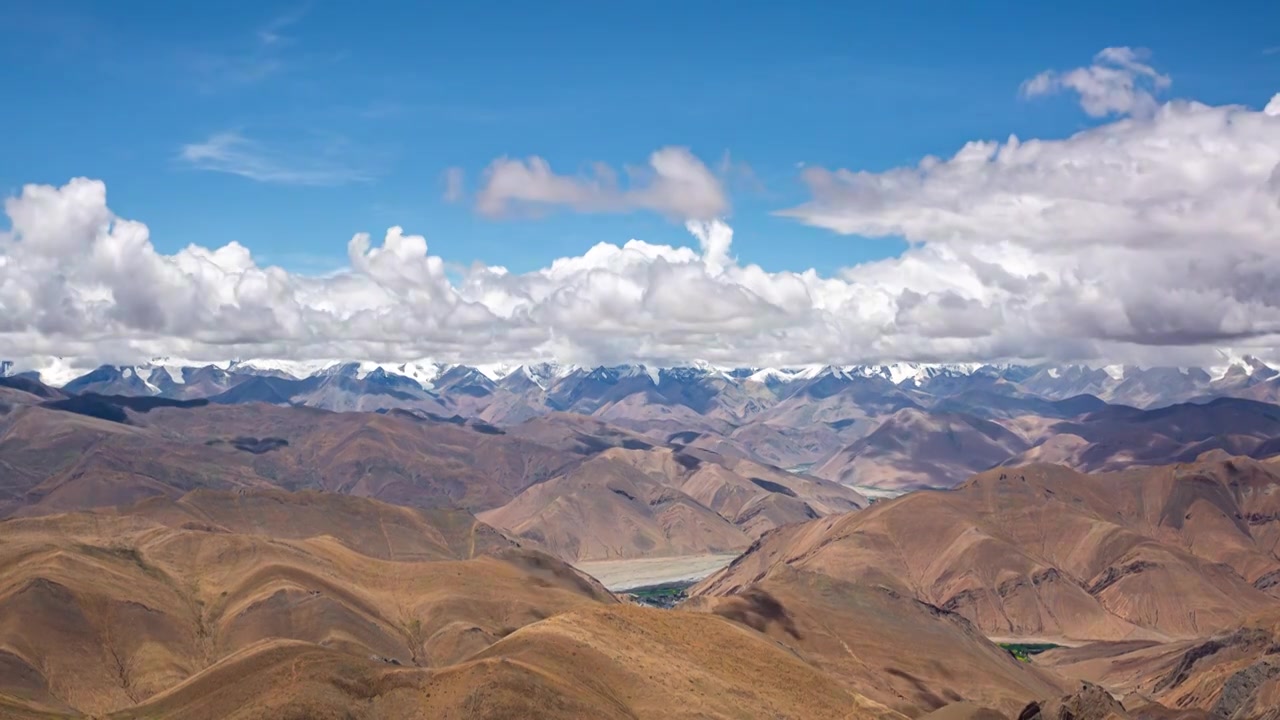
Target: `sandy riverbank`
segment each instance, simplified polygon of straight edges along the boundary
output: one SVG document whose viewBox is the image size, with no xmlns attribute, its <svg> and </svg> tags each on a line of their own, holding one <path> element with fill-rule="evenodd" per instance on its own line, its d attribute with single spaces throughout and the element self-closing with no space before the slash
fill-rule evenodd
<svg viewBox="0 0 1280 720">
<path fill-rule="evenodd" d="M 671 582 L 700 580 L 729 564 L 737 556 L 733 554 L 705 554 L 701 555 L 621 560 L 591 561 L 576 563 L 574 567 L 593 576 L 612 591 L 619 591 Z"/>
</svg>

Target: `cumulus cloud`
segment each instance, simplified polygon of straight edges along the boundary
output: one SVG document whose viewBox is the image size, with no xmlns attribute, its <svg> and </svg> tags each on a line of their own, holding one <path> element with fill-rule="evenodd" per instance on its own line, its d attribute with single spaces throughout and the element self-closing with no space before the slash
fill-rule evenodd
<svg viewBox="0 0 1280 720">
<path fill-rule="evenodd" d="M 560 258 L 531 273 L 475 264 L 456 274 L 431 249 L 427 238 L 394 226 L 379 240 L 362 232 L 348 241 L 346 270 L 319 278 L 267 266 L 236 242 L 214 249 L 191 246 L 167 255 L 154 248 L 146 226 L 111 212 L 103 182 L 78 178 L 61 187 L 30 185 L 4 203 L 12 229 L 0 234 L 0 357 L 58 356 L 127 363 L 163 354 L 200 360 L 258 357 L 492 362 L 553 358 L 580 363 L 708 361 L 740 365 L 1037 359 L 1177 364 L 1213 363 L 1224 344 L 1274 360 L 1280 334 L 1280 99 L 1272 98 L 1262 110 L 1173 100 L 1147 116 L 1122 117 L 1063 139 L 970 142 L 950 156 L 877 172 L 805 166 L 811 200 L 782 214 L 848 236 L 907 238 L 911 245 L 902 255 L 826 274 L 770 271 L 735 257 L 732 228 L 711 214 L 726 203 L 677 200 L 671 184 L 694 175 L 656 159 L 652 179 L 621 186 L 605 168 L 585 178 L 555 175 L 542 161 L 504 161 L 486 180 L 487 201 L 504 212 L 513 203 L 536 203 L 605 212 L 647 207 L 684 219 L 697 247 L 601 242 L 580 256 Z M 692 155 L 654 154 L 688 170 Z"/>
<path fill-rule="evenodd" d="M 1150 116 L 1158 106 L 1154 94 L 1169 87 L 1172 79 L 1144 62 L 1149 54 L 1146 50 L 1126 47 L 1108 47 L 1099 52 L 1090 66 L 1077 68 L 1065 72 L 1045 71 L 1024 82 L 1020 90 L 1025 97 L 1033 97 L 1068 90 L 1078 93 L 1082 107 L 1090 116 L 1127 115 Z"/>
<path fill-rule="evenodd" d="M 993 353 L 1064 355 L 1144 352 L 1144 347 L 1184 348 L 1220 343 L 1271 344 L 1280 328 L 1280 263 L 1274 255 L 1280 224 L 1280 114 L 1273 99 L 1262 112 L 1241 106 L 1212 107 L 1184 100 L 1165 103 L 1149 116 L 1125 118 L 1058 140 L 973 141 L 948 158 L 927 157 L 916 166 L 874 172 L 809 168 L 802 173 L 813 199 L 781 214 L 846 235 L 906 238 L 913 247 L 901 257 L 848 270 L 843 277 L 860 288 L 875 285 L 898 290 L 886 333 L 933 339 L 916 347 L 984 348 Z"/>
<path fill-rule="evenodd" d="M 487 216 L 502 216 L 518 210 L 561 207 L 587 213 L 615 213 L 642 210 L 654 211 L 679 220 L 695 219 L 705 220 L 724 215 L 728 211 L 729 202 L 721 181 L 707 166 L 686 148 L 666 146 L 650 155 L 648 168 L 627 170 L 631 181 L 623 188 L 615 169 L 603 163 L 595 163 L 588 173 L 575 176 L 556 174 L 546 160 L 536 156 L 524 160 L 501 158 L 488 165 L 476 201 L 477 210 Z"/>
</svg>

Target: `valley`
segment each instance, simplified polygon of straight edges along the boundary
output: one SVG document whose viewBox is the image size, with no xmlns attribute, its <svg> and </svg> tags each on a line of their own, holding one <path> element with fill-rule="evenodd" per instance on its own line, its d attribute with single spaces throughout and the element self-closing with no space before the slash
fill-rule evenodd
<svg viewBox="0 0 1280 720">
<path fill-rule="evenodd" d="M 324 407 L 305 401 L 76 392 L 21 375 L 0 379 L 0 464 L 6 471 L 0 515 L 0 604 L 9 623 L 0 622 L 0 708 L 13 717 L 264 717 L 427 713 L 442 717 L 729 717 L 745 698 L 784 717 L 920 718 L 986 710 L 1007 718 L 1070 707 L 1075 719 L 1157 720 L 1230 710 L 1230 720 L 1264 720 L 1280 679 L 1267 654 L 1280 643 L 1271 617 L 1280 611 L 1280 444 L 1280 407 L 1229 397 L 1143 409 L 1091 399 L 1036 400 L 977 371 L 947 377 L 946 390 L 827 370 L 768 394 L 711 372 L 682 372 L 678 397 L 666 377 L 612 370 L 577 379 L 572 390 L 523 388 L 520 413 L 503 417 L 493 409 L 516 405 L 461 388 L 488 380 L 484 373 L 452 371 L 449 388 L 417 386 L 426 404 L 346 385 L 364 399 Z M 832 448 L 823 462 L 778 465 L 766 458 L 789 448 Z M 1001 387 L 961 411 L 956 387 L 974 383 Z M 756 394 L 754 415 L 726 408 L 744 390 Z M 661 411 L 673 401 L 687 430 L 674 432 Z M 572 411 L 544 406 L 569 392 Z"/>
</svg>

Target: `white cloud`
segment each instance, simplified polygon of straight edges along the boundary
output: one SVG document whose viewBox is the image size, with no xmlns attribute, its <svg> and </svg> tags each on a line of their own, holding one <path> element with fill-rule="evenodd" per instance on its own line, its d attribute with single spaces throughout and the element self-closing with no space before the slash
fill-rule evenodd
<svg viewBox="0 0 1280 720">
<path fill-rule="evenodd" d="M 335 150 L 341 143 L 297 147 L 286 150 L 269 146 L 248 138 L 237 132 L 229 131 L 214 134 L 204 141 L 185 145 L 180 150 L 179 159 L 197 169 L 232 174 L 267 183 L 313 186 L 333 186 L 373 179 L 370 171 L 336 156 Z"/>
<path fill-rule="evenodd" d="M 18 358 L 50 355 L 81 360 L 80 366 L 102 361 L 124 362 L 163 354 L 205 360 L 233 357 L 317 357 L 408 358 L 428 356 L 457 360 L 528 359 L 556 354 L 585 362 L 613 362 L 632 359 L 675 361 L 688 357 L 802 359 L 831 350 L 844 339 L 828 334 L 810 296 L 827 294 L 822 283 L 844 283 L 809 275 L 769 274 L 754 266 L 740 267 L 731 256 L 732 231 L 718 220 L 690 222 L 703 250 L 658 246 L 633 239 L 621 246 L 601 243 L 582 256 L 558 260 L 542 270 L 521 275 L 478 265 L 452 283 L 441 258 L 430 254 L 426 238 L 392 227 L 380 243 L 361 233 L 348 242 L 349 271 L 315 278 L 259 265 L 247 248 L 234 243 L 213 250 L 191 245 L 169 256 L 156 251 L 145 225 L 115 216 L 106 205 L 106 188 L 99 180 L 77 179 L 60 188 L 33 184 L 5 203 L 13 231 L 0 236 L 0 356 Z"/>
<path fill-rule="evenodd" d="M 447 202 L 454 203 L 460 202 L 465 196 L 465 173 L 463 169 L 458 167 L 448 167 L 442 175 L 445 188 L 443 195 L 443 199 Z"/>
<path fill-rule="evenodd" d="M 1081 104 L 1087 113 L 1095 118 L 1116 115 L 1150 116 L 1158 106 L 1155 97 L 1156 93 L 1169 87 L 1172 79 L 1143 62 L 1149 53 L 1145 50 L 1126 47 L 1108 47 L 1096 54 L 1092 65 L 1063 72 L 1046 70 L 1023 83 L 1021 91 L 1025 97 L 1034 97 L 1070 89 L 1079 95 Z"/>
<path fill-rule="evenodd" d="M 948 159 L 928 157 L 916 166 L 873 172 L 808 168 L 803 174 L 813 199 L 782 214 L 844 234 L 873 237 L 900 236 L 914 245 L 903 257 L 848 270 L 844 278 L 860 288 L 875 286 L 900 292 L 890 305 L 895 312 L 884 327 L 889 337 L 916 337 L 918 348 L 950 348 L 960 355 L 976 347 L 992 353 L 1065 355 L 1097 353 L 1114 343 L 1130 344 L 1111 353 L 1144 353 L 1143 347 L 1191 347 L 1216 343 L 1251 342 L 1267 345 L 1280 330 L 1280 263 L 1274 252 L 1280 226 L 1280 123 L 1274 99 L 1263 113 L 1240 106 L 1212 107 L 1185 101 L 1167 102 L 1148 117 L 1121 119 L 1063 139 L 969 143 Z"/>
<path fill-rule="evenodd" d="M 952 156 L 879 172 L 804 168 L 812 200 L 783 214 L 846 235 L 905 237 L 912 245 L 902 256 L 852 267 L 835 274 L 772 272 L 734 257 L 732 229 L 709 214 L 728 205 L 719 192 L 676 199 L 702 166 L 684 151 L 656 153 L 652 178 L 622 186 L 603 168 L 586 178 L 555 175 L 540 161 L 505 161 L 486 179 L 484 204 L 503 212 L 513 203 L 548 204 L 598 212 L 645 208 L 686 219 L 698 248 L 606 242 L 526 274 L 477 265 L 454 275 L 422 236 L 392 227 L 380 242 L 360 233 L 347 243 L 349 269 L 320 278 L 266 266 L 239 244 L 161 254 L 151 243 L 146 226 L 110 212 L 103 183 L 79 178 L 60 188 L 33 184 L 4 204 L 13 229 L 0 235 L 0 357 L 60 356 L 79 363 L 136 361 L 160 354 L 206 360 L 240 357 L 409 359 L 427 356 L 463 362 L 520 361 L 551 356 L 577 363 L 709 361 L 728 364 L 783 365 L 815 362 L 954 361 L 1041 358 L 1155 364 L 1213 364 L 1218 344 L 1274 359 L 1280 338 L 1280 261 L 1275 252 L 1280 213 L 1280 100 L 1271 99 L 1265 110 L 1174 101 L 1147 116 L 1121 118 L 1063 139 L 968 143 Z"/>
<path fill-rule="evenodd" d="M 563 207 L 586 213 L 612 213 L 649 210 L 680 220 L 692 219 L 705 220 L 724 215 L 729 207 L 729 201 L 719 178 L 700 160 L 684 147 L 665 147 L 650 155 L 648 169 L 630 169 L 630 182 L 625 188 L 619 184 L 617 171 L 603 163 L 594 163 L 590 173 L 576 176 L 560 175 L 554 172 L 547 161 L 536 156 L 523 160 L 504 158 L 496 160 L 486 169 L 482 186 L 477 195 L 476 207 L 483 214 L 493 216 L 509 215 L 513 210 Z"/>
</svg>

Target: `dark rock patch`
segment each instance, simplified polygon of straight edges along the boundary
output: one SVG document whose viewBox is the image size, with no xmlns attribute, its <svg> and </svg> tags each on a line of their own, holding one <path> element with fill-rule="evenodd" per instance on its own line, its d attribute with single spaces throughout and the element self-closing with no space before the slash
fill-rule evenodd
<svg viewBox="0 0 1280 720">
<path fill-rule="evenodd" d="M 1177 666 L 1154 686 L 1154 690 L 1157 694 L 1169 689 L 1176 688 L 1189 677 L 1192 669 L 1199 660 L 1209 657 L 1225 649 L 1235 647 L 1244 647 L 1269 642 L 1271 635 L 1257 628 L 1239 629 L 1232 634 L 1208 640 L 1187 650 L 1180 659 Z"/>
<path fill-rule="evenodd" d="M 1261 661 L 1233 674 L 1224 684 L 1218 699 L 1211 711 L 1215 715 L 1222 718 L 1233 718 L 1240 709 L 1253 704 L 1258 690 L 1265 682 L 1280 675 L 1280 665 L 1267 661 Z"/>
<path fill-rule="evenodd" d="M 1144 561 L 1137 561 L 1121 567 L 1111 566 L 1087 589 L 1088 594 L 1095 595 L 1127 576 L 1133 575 L 1157 567 L 1155 563 Z"/>
<path fill-rule="evenodd" d="M 752 483 L 767 491 L 784 495 L 790 497 L 797 497 L 796 493 L 789 488 L 778 483 L 760 478 L 752 477 L 750 479 Z"/>
</svg>

